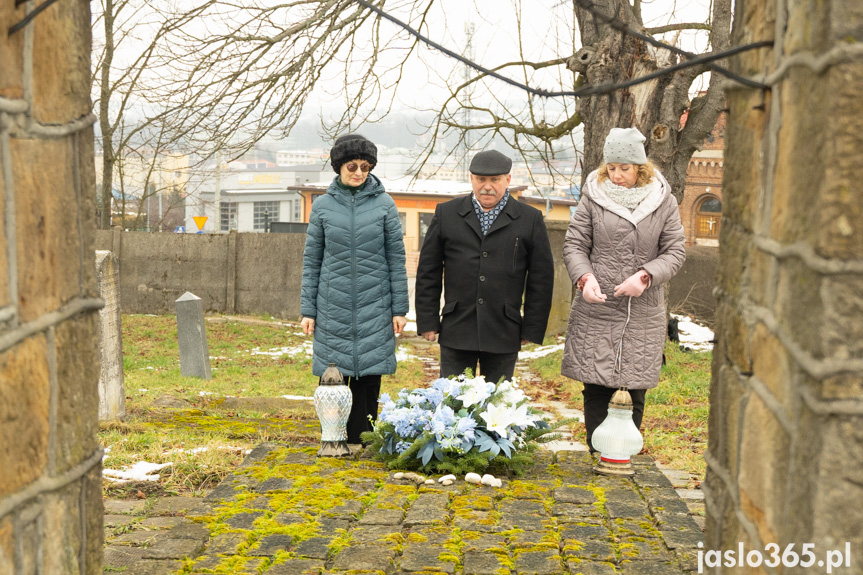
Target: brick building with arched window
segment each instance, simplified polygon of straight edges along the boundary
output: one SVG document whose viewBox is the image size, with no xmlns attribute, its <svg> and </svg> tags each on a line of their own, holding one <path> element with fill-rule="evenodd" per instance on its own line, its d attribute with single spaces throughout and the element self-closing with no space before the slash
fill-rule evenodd
<svg viewBox="0 0 863 575">
<path fill-rule="evenodd" d="M 686 237 L 686 245 L 697 245 L 718 246 L 719 235 L 721 224 L 724 138 L 726 121 L 724 112 L 714 127 L 713 131 L 705 141 L 702 150 L 695 152 L 689 162 L 683 200 L 680 204 L 681 217 Z"/>
</svg>

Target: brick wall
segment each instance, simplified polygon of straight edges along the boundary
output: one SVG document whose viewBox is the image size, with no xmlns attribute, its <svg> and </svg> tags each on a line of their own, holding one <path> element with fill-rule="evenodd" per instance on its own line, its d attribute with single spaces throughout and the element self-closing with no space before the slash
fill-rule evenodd
<svg viewBox="0 0 863 575">
<path fill-rule="evenodd" d="M 717 291 L 717 339 L 712 374 L 705 492 L 707 513 L 705 549 L 720 550 L 763 550 L 769 542 L 801 552 L 804 543 L 813 543 L 816 559 L 824 561 L 827 551 L 851 549 L 851 565 L 833 573 L 863 573 L 863 378 L 863 203 L 860 192 L 860 167 L 863 163 L 863 49 L 863 2 L 824 0 L 815 11 L 809 3 L 778 0 L 752 0 L 736 4 L 737 44 L 773 39 L 774 47 L 751 51 L 733 59 L 734 71 L 770 83 L 769 92 L 738 87 L 727 90 L 728 112 L 723 221 Z M 735 572 L 796 574 L 827 572 L 824 566 L 769 569 L 762 566 Z M 705 572 L 729 573 L 720 566 Z"/>
<path fill-rule="evenodd" d="M 718 120 L 710 136 L 705 141 L 702 148 L 702 152 L 708 154 L 702 156 L 697 153 L 689 162 L 683 200 L 680 203 L 680 211 L 686 239 L 686 246 L 696 245 L 696 210 L 702 199 L 709 195 L 715 196 L 722 202 L 722 186 L 724 158 L 720 153 L 724 150 L 724 145 L 727 117 L 723 112 Z"/>
<path fill-rule="evenodd" d="M 8 30 L 26 16 L 30 2 L 16 8 L 12 1 L 0 3 L 0 573 L 101 573 L 102 536 L 101 453 L 97 440 L 98 381 L 99 373 L 96 332 L 97 311 L 103 302 L 97 296 L 92 238 L 95 209 L 91 192 L 95 189 L 90 84 L 90 15 L 88 2 L 57 2 L 15 33 Z"/>
</svg>

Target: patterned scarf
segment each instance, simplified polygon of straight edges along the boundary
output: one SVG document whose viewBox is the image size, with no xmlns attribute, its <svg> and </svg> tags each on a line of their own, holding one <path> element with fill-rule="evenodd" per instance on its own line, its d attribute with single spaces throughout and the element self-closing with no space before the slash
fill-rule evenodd
<svg viewBox="0 0 863 575">
<path fill-rule="evenodd" d="M 614 184 L 611 180 L 607 179 L 600 184 L 611 200 L 623 207 L 627 208 L 630 212 L 634 211 L 649 193 L 654 190 L 658 182 L 654 179 L 644 186 L 628 188 Z"/>
<path fill-rule="evenodd" d="M 471 194 L 472 199 L 476 214 L 479 220 L 483 237 L 486 234 L 492 225 L 505 206 L 509 197 L 508 189 L 497 205 L 487 212 L 485 212 L 477 200 L 475 194 Z"/>
</svg>

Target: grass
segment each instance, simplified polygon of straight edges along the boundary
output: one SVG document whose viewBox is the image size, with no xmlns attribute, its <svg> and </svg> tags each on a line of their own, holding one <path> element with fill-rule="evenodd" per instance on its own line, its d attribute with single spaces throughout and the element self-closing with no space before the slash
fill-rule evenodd
<svg viewBox="0 0 863 575">
<path fill-rule="evenodd" d="M 127 416 L 121 421 L 101 424 L 100 443 L 108 449 L 103 466 L 118 470 L 139 461 L 173 464 L 160 471 L 161 481 L 118 485 L 105 483 L 105 493 L 115 496 L 145 496 L 152 494 L 197 493 L 213 488 L 242 461 L 247 451 L 265 441 L 288 443 L 315 443 L 320 429 L 311 402 L 290 402 L 255 411 L 221 405 L 225 397 L 254 398 L 288 395 L 311 396 L 317 384 L 307 352 L 277 353 L 298 350 L 312 338 L 302 335 L 298 324 L 257 318 L 252 322 L 214 318 L 206 323 L 213 378 L 209 380 L 181 376 L 174 316 L 124 315 L 123 320 L 124 366 Z M 649 391 L 644 421 L 645 451 L 659 462 L 703 476 L 705 468 L 701 455 L 706 445 L 711 353 L 685 353 L 670 344 L 666 347 L 667 364 L 663 369 L 659 388 Z M 561 351 L 530 361 L 531 370 L 539 381 L 523 382 L 526 392 L 536 400 L 558 400 L 573 408 L 581 408 L 581 385 L 560 375 Z M 399 348 L 413 357 L 399 362 L 397 374 L 382 379 L 382 391 L 393 393 L 401 389 L 425 386 L 435 376 L 418 357 L 432 353 L 418 338 L 403 338 Z M 169 395 L 182 403 L 182 409 L 166 409 L 153 404 Z M 573 426 L 576 439 L 584 442 L 584 428 L 581 424 Z M 557 338 L 549 338 L 545 345 L 558 343 Z"/>
<path fill-rule="evenodd" d="M 127 416 L 120 422 L 102 423 L 100 430 L 100 442 L 107 450 L 103 464 L 105 468 L 121 469 L 140 461 L 173 464 L 160 471 L 161 481 L 129 484 L 105 484 L 106 493 L 117 496 L 157 493 L 194 493 L 213 488 L 240 463 L 248 450 L 265 441 L 290 442 L 314 442 L 320 431 L 312 402 L 296 402 L 262 411 L 224 409 L 220 404 L 225 397 L 279 397 L 283 395 L 312 396 L 319 380 L 311 372 L 311 358 L 301 347 L 312 338 L 303 335 L 298 324 L 255 318 L 253 322 L 216 320 L 207 322 L 207 335 L 213 378 L 208 380 L 181 376 L 174 316 L 124 315 L 122 319 L 126 404 Z M 423 362 L 413 357 L 399 363 L 398 374 L 382 378 L 382 391 L 394 392 L 405 386 L 418 387 L 427 380 Z M 153 404 L 167 396 L 179 401 L 183 408 L 166 410 Z M 414 357 L 417 352 L 409 342 L 402 341 L 399 348 Z"/>
<path fill-rule="evenodd" d="M 302 348 L 303 344 L 311 346 L 311 337 L 303 335 L 298 323 L 250 323 L 220 320 L 207 322 L 207 337 L 213 378 L 209 380 L 181 376 L 175 321 L 174 316 L 125 315 L 122 320 L 125 382 L 128 408 L 147 408 L 157 398 L 167 394 L 198 404 L 209 395 L 241 397 L 278 397 L 284 395 L 312 396 L 319 379 L 312 374 L 311 358 Z M 420 386 L 425 380 L 422 361 L 413 359 L 400 362 L 396 376 L 383 376 L 382 391 L 395 391 L 405 386 Z M 399 344 L 413 355 L 415 351 L 408 342 Z"/>
<path fill-rule="evenodd" d="M 665 348 L 666 363 L 661 372 L 659 386 L 648 392 L 642 426 L 645 444 L 643 452 L 651 456 L 658 462 L 703 477 L 707 468 L 702 456 L 707 444 L 708 401 L 711 370 L 712 352 L 682 352 L 676 344 L 668 342 Z M 528 386 L 535 399 L 540 398 L 564 402 L 570 408 L 583 409 L 580 383 L 560 375 L 560 365 L 563 353 L 559 351 L 530 361 L 531 371 L 540 377 L 540 382 Z M 575 440 L 586 442 L 584 426 L 579 424 L 574 426 Z M 546 345 L 558 342 L 549 338 Z"/>
</svg>

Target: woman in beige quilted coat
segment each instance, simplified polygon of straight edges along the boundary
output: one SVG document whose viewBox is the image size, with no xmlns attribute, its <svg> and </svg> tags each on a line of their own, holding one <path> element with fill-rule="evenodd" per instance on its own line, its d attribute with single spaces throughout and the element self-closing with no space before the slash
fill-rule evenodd
<svg viewBox="0 0 863 575">
<path fill-rule="evenodd" d="M 584 407 L 588 446 L 594 451 L 591 441 L 593 432 L 606 417 L 608 403 L 615 390 L 624 387 L 630 391 L 634 405 L 633 420 L 640 429 L 643 414 L 646 390 L 658 385 L 667 326 L 663 284 L 676 274 L 685 260 L 684 235 L 677 202 L 666 180 L 646 158 L 643 135 L 635 128 L 611 130 L 604 147 L 604 164 L 586 178 L 578 207 L 570 222 L 564 244 L 564 260 L 573 283 L 581 293 L 573 299 L 561 369 L 564 376 L 583 382 Z"/>
</svg>

